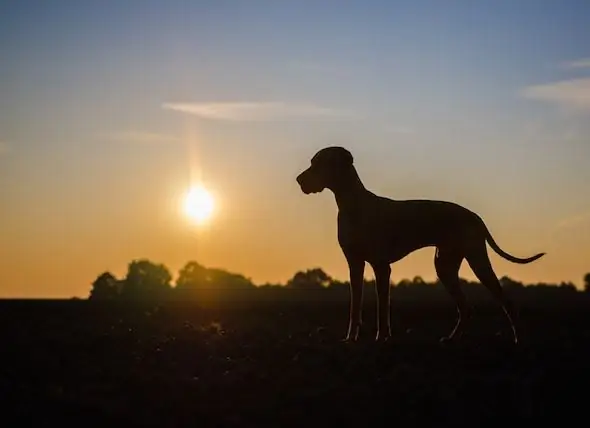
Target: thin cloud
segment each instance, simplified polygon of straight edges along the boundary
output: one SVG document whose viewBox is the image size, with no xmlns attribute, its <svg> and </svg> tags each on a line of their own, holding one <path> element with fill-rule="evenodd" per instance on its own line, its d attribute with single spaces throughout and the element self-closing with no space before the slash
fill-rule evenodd
<svg viewBox="0 0 590 428">
<path fill-rule="evenodd" d="M 526 98 L 544 102 L 554 103 L 564 107 L 584 111 L 590 111 L 590 77 L 582 78 L 560 81 L 552 83 L 540 85 L 530 86 L 524 89 L 520 94 Z"/>
<path fill-rule="evenodd" d="M 355 117 L 349 112 L 318 106 L 311 104 L 295 104 L 280 102 L 213 102 L 211 103 L 163 103 L 162 108 L 196 116 L 204 119 L 241 122 L 258 121 L 271 121 L 295 119 L 343 119 Z"/>
<path fill-rule="evenodd" d="M 126 143 L 149 144 L 159 144 L 174 143 L 179 142 L 179 138 L 170 135 L 147 132 L 135 131 L 126 131 L 122 132 L 118 132 L 107 135 L 110 140 Z"/>
<path fill-rule="evenodd" d="M 590 58 L 586 59 L 581 59 L 564 63 L 562 64 L 562 68 L 569 69 L 579 69 L 590 68 Z"/>
</svg>

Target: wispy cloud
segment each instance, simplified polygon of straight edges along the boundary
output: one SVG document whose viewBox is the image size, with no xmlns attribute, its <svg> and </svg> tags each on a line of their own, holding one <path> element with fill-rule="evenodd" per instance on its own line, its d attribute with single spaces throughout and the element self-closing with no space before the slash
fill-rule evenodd
<svg viewBox="0 0 590 428">
<path fill-rule="evenodd" d="M 405 126 L 375 120 L 375 118 L 354 112 L 319 106 L 312 104 L 302 104 L 279 102 L 211 102 L 207 103 L 164 103 L 161 108 L 195 116 L 202 119 L 235 122 L 269 122 L 285 120 L 346 120 L 351 123 L 362 124 L 376 129 L 380 129 L 387 134 L 414 134 L 414 130 Z"/>
<path fill-rule="evenodd" d="M 163 103 L 162 108 L 197 116 L 204 119 L 245 122 L 252 121 L 271 121 L 297 119 L 342 119 L 353 118 L 356 116 L 350 112 L 309 104 L 297 104 L 281 102 L 226 102 L 192 103 Z"/>
<path fill-rule="evenodd" d="M 562 107 L 569 108 L 581 111 L 590 111 L 590 77 L 584 78 L 572 79 L 545 84 L 526 87 L 520 94 L 526 98 L 546 102 L 555 103 Z"/>
<path fill-rule="evenodd" d="M 111 140 L 126 143 L 150 144 L 175 143 L 181 141 L 177 137 L 164 134 L 155 133 L 138 131 L 124 131 L 107 134 L 107 138 Z"/>
<path fill-rule="evenodd" d="M 590 58 L 586 58 L 588 59 L 581 59 L 564 63 L 562 64 L 562 68 L 569 69 L 579 69 L 590 68 Z"/>
</svg>

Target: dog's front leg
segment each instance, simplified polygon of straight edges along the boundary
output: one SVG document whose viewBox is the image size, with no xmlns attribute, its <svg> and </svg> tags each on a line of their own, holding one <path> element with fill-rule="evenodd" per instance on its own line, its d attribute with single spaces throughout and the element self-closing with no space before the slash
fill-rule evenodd
<svg viewBox="0 0 590 428">
<path fill-rule="evenodd" d="M 372 265 L 374 270 L 376 282 L 376 288 L 378 300 L 377 313 L 377 332 L 376 341 L 386 341 L 391 337 L 390 320 L 390 282 L 391 268 L 389 263 L 381 263 Z"/>
<path fill-rule="evenodd" d="M 351 259 L 348 260 L 349 267 L 350 285 L 351 297 L 350 304 L 349 326 L 345 341 L 357 341 L 359 335 L 362 322 L 362 307 L 363 299 L 364 277 L 365 262 L 360 259 Z"/>
</svg>

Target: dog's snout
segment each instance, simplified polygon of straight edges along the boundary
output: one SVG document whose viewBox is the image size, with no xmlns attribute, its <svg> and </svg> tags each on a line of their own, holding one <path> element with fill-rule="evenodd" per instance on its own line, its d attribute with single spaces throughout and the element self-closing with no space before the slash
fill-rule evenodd
<svg viewBox="0 0 590 428">
<path fill-rule="evenodd" d="M 318 178 L 316 174 L 312 172 L 312 169 L 308 168 L 302 172 L 297 176 L 296 180 L 304 194 L 315 193 L 320 192 L 324 188 L 318 180 Z"/>
</svg>

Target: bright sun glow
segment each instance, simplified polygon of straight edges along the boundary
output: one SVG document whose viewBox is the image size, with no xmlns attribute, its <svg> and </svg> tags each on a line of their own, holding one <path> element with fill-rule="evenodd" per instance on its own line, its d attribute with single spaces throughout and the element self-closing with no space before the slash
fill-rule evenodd
<svg viewBox="0 0 590 428">
<path fill-rule="evenodd" d="M 214 199 L 207 189 L 202 186 L 198 185 L 191 188 L 186 195 L 184 201 L 184 212 L 190 219 L 200 224 L 206 222 L 212 216 L 214 208 Z"/>
</svg>

